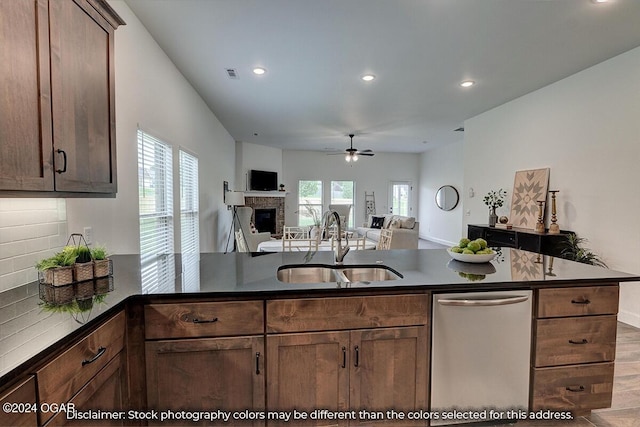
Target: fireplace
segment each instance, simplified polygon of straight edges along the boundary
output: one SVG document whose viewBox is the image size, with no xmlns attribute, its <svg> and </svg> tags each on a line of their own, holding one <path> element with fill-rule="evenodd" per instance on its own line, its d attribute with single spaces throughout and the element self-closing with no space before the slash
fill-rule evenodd
<svg viewBox="0 0 640 427">
<path fill-rule="evenodd" d="M 253 207 L 252 221 L 259 231 L 270 231 L 273 237 L 280 238 L 282 234 L 285 221 L 284 203 L 285 197 L 256 197 L 245 195 L 245 206 Z M 260 212 L 268 211 L 266 215 Z M 263 221 L 268 223 L 268 225 L 264 224 Z M 272 221 L 275 223 L 273 226 Z"/>
<path fill-rule="evenodd" d="M 255 224 L 256 229 L 260 232 L 264 232 L 268 231 L 272 234 L 276 234 L 276 216 L 277 208 L 254 208 Z"/>
</svg>

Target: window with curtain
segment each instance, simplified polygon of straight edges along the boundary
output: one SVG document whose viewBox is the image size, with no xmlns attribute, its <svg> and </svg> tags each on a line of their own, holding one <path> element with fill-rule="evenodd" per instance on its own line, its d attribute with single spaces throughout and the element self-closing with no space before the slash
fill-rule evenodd
<svg viewBox="0 0 640 427">
<path fill-rule="evenodd" d="M 143 284 L 143 288 L 150 288 L 158 286 L 162 277 L 175 277 L 175 267 L 173 259 L 174 245 L 172 151 L 171 146 L 141 130 L 138 130 L 138 160 L 140 245 L 141 267 L 148 277 L 142 282 L 148 282 L 148 287 Z M 165 284 L 160 287 L 170 286 L 173 290 L 173 285 Z"/>
<path fill-rule="evenodd" d="M 200 251 L 199 242 L 199 201 L 198 197 L 199 193 L 198 176 L 198 158 L 193 155 L 180 149 L 179 156 L 180 190 L 180 216 L 181 238 L 182 269 L 183 279 L 183 291 L 199 291 L 199 255 Z"/>
<path fill-rule="evenodd" d="M 323 212 L 322 189 L 322 181 L 318 180 L 300 180 L 298 188 L 298 225 L 301 226 L 314 225 L 315 219 L 319 219 L 321 221 Z"/>
<path fill-rule="evenodd" d="M 354 181 L 331 181 L 331 200 L 330 204 L 351 205 L 351 209 L 349 213 L 349 217 L 347 219 L 347 224 L 348 228 L 354 228 L 354 220 L 355 200 Z"/>
</svg>

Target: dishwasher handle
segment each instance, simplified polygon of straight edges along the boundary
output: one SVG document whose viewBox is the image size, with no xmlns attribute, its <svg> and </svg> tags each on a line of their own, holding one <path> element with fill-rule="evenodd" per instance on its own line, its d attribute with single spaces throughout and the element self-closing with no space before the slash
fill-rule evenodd
<svg viewBox="0 0 640 427">
<path fill-rule="evenodd" d="M 529 299 L 529 295 L 521 295 L 517 296 L 513 296 L 500 298 L 485 299 L 457 298 L 438 299 L 438 303 L 444 306 L 473 306 L 477 307 L 498 306 L 521 303 L 526 301 Z"/>
</svg>

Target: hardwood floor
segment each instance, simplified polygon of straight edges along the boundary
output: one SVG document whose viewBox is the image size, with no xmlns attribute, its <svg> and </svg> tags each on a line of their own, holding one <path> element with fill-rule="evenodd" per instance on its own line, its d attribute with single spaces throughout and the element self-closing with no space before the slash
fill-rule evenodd
<svg viewBox="0 0 640 427">
<path fill-rule="evenodd" d="M 556 422 L 544 421 L 537 422 L 527 421 L 518 422 L 515 426 L 522 427 L 527 426 L 566 427 L 640 427 L 640 329 L 618 322 L 617 333 L 617 341 L 612 408 L 596 410 L 589 415 L 577 418 L 571 421 Z"/>
</svg>

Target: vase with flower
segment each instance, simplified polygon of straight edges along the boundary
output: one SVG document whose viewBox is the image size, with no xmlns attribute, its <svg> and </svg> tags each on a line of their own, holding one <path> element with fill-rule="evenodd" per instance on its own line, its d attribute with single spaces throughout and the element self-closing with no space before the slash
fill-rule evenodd
<svg viewBox="0 0 640 427">
<path fill-rule="evenodd" d="M 506 190 L 500 189 L 497 191 L 491 190 L 483 199 L 484 203 L 489 207 L 489 227 L 495 227 L 497 221 L 498 215 L 497 217 L 496 209 L 503 206 L 505 198 L 507 193 Z"/>
</svg>

